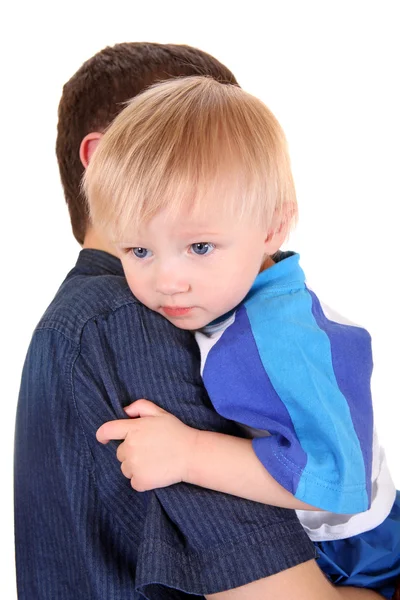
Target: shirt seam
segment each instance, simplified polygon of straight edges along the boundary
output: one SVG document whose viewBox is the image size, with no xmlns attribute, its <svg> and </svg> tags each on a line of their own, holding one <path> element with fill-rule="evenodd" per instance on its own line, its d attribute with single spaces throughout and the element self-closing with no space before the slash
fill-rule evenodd
<svg viewBox="0 0 400 600">
<path fill-rule="evenodd" d="M 272 531 L 276 532 L 276 537 L 282 538 L 299 534 L 302 535 L 303 531 L 294 527 L 299 523 L 295 518 L 289 521 L 284 520 L 268 525 L 255 527 L 239 537 L 232 538 L 225 543 L 219 543 L 210 548 L 202 548 L 198 550 L 192 549 L 186 549 L 184 554 L 175 547 L 162 538 L 151 538 L 154 542 L 155 546 L 164 546 L 173 554 L 182 558 L 188 563 L 194 560 L 198 560 L 199 556 L 204 556 L 211 557 L 215 555 L 219 555 L 220 551 L 224 549 L 224 554 L 235 552 L 239 549 L 235 546 L 243 541 L 249 540 L 243 547 L 259 546 L 260 539 L 248 539 L 255 536 L 259 538 L 261 534 Z M 142 556 L 153 553 L 154 549 L 147 549 Z M 274 540 L 269 534 L 265 541 L 271 542 Z M 282 528 L 288 529 L 282 534 Z M 230 546 L 229 550 L 226 549 Z"/>
<path fill-rule="evenodd" d="M 65 331 L 65 327 L 59 324 L 58 320 L 43 318 L 40 324 L 36 327 L 35 331 L 48 330 L 52 330 L 56 331 L 62 335 L 77 347 L 80 347 L 81 343 L 81 339 L 85 328 L 90 322 L 100 317 L 104 317 L 115 313 L 128 306 L 133 305 L 141 306 L 140 302 L 133 297 L 132 298 L 117 306 L 108 308 L 92 314 L 86 318 L 82 318 L 78 316 L 77 321 L 78 319 L 79 327 L 77 337 L 79 341 L 71 336 Z"/>
<path fill-rule="evenodd" d="M 275 450 L 271 451 L 278 461 L 292 473 L 303 476 L 307 479 L 311 480 L 317 485 L 326 489 L 330 489 L 332 491 L 356 491 L 360 489 L 365 490 L 365 483 L 356 484 L 344 486 L 342 485 L 336 485 L 326 480 L 319 478 L 311 473 L 305 469 L 303 470 L 297 465 L 291 461 L 281 453 Z"/>
</svg>

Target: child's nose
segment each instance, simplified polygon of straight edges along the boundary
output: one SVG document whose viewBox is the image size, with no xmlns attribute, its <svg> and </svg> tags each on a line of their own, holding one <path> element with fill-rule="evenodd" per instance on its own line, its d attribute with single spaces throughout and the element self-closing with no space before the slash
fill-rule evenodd
<svg viewBox="0 0 400 600">
<path fill-rule="evenodd" d="M 157 291 L 165 295 L 173 295 L 179 293 L 183 293 L 189 291 L 190 286 L 186 279 L 179 274 L 169 271 L 164 271 L 159 273 L 157 280 Z"/>
</svg>

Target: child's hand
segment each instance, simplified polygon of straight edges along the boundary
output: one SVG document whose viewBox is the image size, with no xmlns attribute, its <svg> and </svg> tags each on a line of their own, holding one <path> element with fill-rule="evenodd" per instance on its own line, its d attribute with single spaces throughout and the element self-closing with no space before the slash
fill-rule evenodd
<svg viewBox="0 0 400 600">
<path fill-rule="evenodd" d="M 97 440 L 102 443 L 107 443 L 111 440 L 124 440 L 117 449 L 117 457 L 121 464 L 122 473 L 130 480 L 133 488 L 138 491 L 146 491 L 184 481 L 187 473 L 190 457 L 196 442 L 197 431 L 181 422 L 179 419 L 147 400 L 141 399 L 126 407 L 125 411 L 132 419 L 110 421 L 102 425 L 96 433 Z"/>
</svg>

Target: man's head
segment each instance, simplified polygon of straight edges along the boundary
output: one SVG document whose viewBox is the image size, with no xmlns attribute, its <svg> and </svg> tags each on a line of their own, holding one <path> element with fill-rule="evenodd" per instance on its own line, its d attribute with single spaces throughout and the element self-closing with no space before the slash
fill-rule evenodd
<svg viewBox="0 0 400 600">
<path fill-rule="evenodd" d="M 92 221 L 116 247 L 132 291 L 146 305 L 164 315 L 178 326 L 187 329 L 197 329 L 232 309 L 244 298 L 267 258 L 279 249 L 297 215 L 297 204 L 285 137 L 277 120 L 261 101 L 233 85 L 226 85 L 205 77 L 190 77 L 158 84 L 133 99 L 106 132 L 86 172 L 84 180 Z"/>
<path fill-rule="evenodd" d="M 81 67 L 64 86 L 59 106 L 58 132 L 56 150 L 62 183 L 70 214 L 73 232 L 79 243 L 83 244 L 89 222 L 85 200 L 80 188 L 82 176 L 100 136 L 114 118 L 124 107 L 124 103 L 148 87 L 156 82 L 181 76 L 207 75 L 224 82 L 237 83 L 232 73 L 216 59 L 204 52 L 188 46 L 168 44 L 142 43 L 123 43 L 104 49 L 84 63 Z"/>
</svg>

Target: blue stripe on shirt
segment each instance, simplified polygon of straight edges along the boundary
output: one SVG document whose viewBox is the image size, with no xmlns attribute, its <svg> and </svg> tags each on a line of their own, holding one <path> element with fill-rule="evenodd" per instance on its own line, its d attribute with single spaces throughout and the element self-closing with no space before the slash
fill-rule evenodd
<svg viewBox="0 0 400 600">
<path fill-rule="evenodd" d="M 301 447 L 307 456 L 307 464 L 302 470 L 296 461 L 292 462 L 286 454 L 281 452 L 274 459 L 284 461 L 288 470 L 296 470 L 301 473 L 298 486 L 294 493 L 296 497 L 310 504 L 335 512 L 358 512 L 368 509 L 365 479 L 365 467 L 359 441 L 354 428 L 348 404 L 338 386 L 333 368 L 330 342 L 326 333 L 319 328 L 312 313 L 311 295 L 304 289 L 291 294 L 268 297 L 262 293 L 253 296 L 245 305 L 254 337 L 265 369 L 278 396 L 288 411 Z"/>
<path fill-rule="evenodd" d="M 333 367 L 338 385 L 346 399 L 349 407 L 354 429 L 360 442 L 364 460 L 367 495 L 371 499 L 373 431 L 373 412 L 371 390 L 370 384 L 373 366 L 372 360 L 371 339 L 369 333 L 361 327 L 349 326 L 326 318 L 316 294 L 309 290 L 312 300 L 312 311 L 317 324 L 328 336 L 330 341 Z"/>
</svg>

